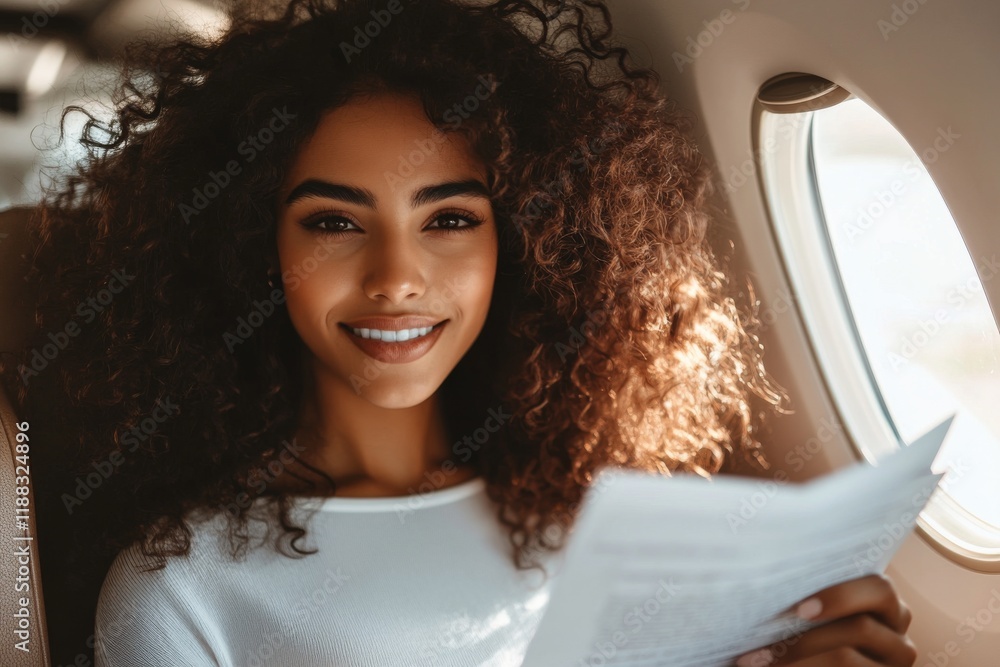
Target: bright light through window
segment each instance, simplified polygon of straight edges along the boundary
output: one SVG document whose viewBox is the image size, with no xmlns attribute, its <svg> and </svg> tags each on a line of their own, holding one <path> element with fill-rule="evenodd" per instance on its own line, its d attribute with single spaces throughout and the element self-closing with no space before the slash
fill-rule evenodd
<svg viewBox="0 0 1000 667">
<path fill-rule="evenodd" d="M 938 128 L 937 137 L 917 154 L 887 120 L 858 98 L 813 113 L 811 142 L 814 171 L 827 232 L 846 298 L 874 381 L 890 419 L 902 439 L 908 443 L 955 411 L 957 415 L 938 461 L 951 466 L 955 477 L 946 491 L 968 511 L 996 527 L 1000 527 L 1000 493 L 995 482 L 1000 476 L 1000 339 L 977 269 L 986 281 L 1000 273 L 997 255 L 971 255 L 948 209 L 925 168 L 962 141 L 975 141 L 975 137 L 959 136 L 948 127 Z"/>
</svg>

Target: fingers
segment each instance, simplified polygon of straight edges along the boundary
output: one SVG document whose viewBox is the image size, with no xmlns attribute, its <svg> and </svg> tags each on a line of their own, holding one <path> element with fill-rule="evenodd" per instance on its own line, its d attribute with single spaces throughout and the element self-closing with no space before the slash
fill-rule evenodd
<svg viewBox="0 0 1000 667">
<path fill-rule="evenodd" d="M 823 590 L 798 605 L 796 610 L 815 611 L 818 600 L 818 613 L 803 616 L 815 620 L 825 620 L 842 618 L 858 614 L 872 614 L 888 627 L 900 634 L 905 633 L 912 619 L 911 611 L 898 596 L 889 579 L 883 575 L 871 575 L 844 582 Z"/>
<path fill-rule="evenodd" d="M 904 601 L 900 597 L 899 601 L 901 613 L 901 617 L 900 622 L 903 628 L 902 632 L 905 632 L 909 627 L 912 620 L 912 614 L 909 608 Z"/>
<path fill-rule="evenodd" d="M 788 639 L 740 657 L 736 663 L 739 667 L 762 667 L 766 665 L 797 667 L 812 667 L 866 665 L 889 665 L 893 667 L 912 667 L 917 658 L 916 648 L 905 635 L 912 618 L 910 610 L 898 596 L 889 579 L 883 575 L 870 575 L 826 588 L 800 603 L 795 609 L 800 616 L 823 624 L 793 639 Z"/>
<path fill-rule="evenodd" d="M 917 650 L 911 641 L 867 613 L 836 620 L 811 630 L 796 638 L 774 644 L 768 647 L 774 659 L 768 665 L 775 667 L 819 667 L 823 665 L 877 665 L 897 667 L 911 667 L 917 659 Z M 825 662 L 834 658 L 851 660 L 847 662 L 836 661 Z"/>
<path fill-rule="evenodd" d="M 883 667 L 882 664 L 875 661 L 865 656 L 850 648 L 842 648 L 835 651 L 799 662 L 794 663 L 789 667 Z"/>
</svg>

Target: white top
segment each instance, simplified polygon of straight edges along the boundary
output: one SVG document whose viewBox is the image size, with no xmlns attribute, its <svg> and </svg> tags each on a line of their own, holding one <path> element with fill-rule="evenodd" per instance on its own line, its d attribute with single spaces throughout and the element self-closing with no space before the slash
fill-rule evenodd
<svg viewBox="0 0 1000 667">
<path fill-rule="evenodd" d="M 103 583 L 96 608 L 96 667 L 236 667 L 336 665 L 346 667 L 482 666 L 519 667 L 549 598 L 553 576 L 544 579 L 540 570 L 516 570 L 506 527 L 500 524 L 480 476 L 448 488 L 410 496 L 381 498 L 304 497 L 294 509 L 296 520 L 310 515 L 299 508 L 318 509 L 305 526 L 308 534 L 296 543 L 304 550 L 319 549 L 318 553 L 297 558 L 281 555 L 271 543 L 256 542 L 244 560 L 234 561 L 229 554 L 222 512 L 192 521 L 192 550 L 188 558 L 167 557 L 165 569 L 145 573 L 136 568 L 146 561 L 136 543 L 117 555 Z M 539 555 L 550 575 L 560 569 L 564 551 Z M 262 522 L 250 520 L 250 534 L 260 537 L 267 531 Z"/>
</svg>

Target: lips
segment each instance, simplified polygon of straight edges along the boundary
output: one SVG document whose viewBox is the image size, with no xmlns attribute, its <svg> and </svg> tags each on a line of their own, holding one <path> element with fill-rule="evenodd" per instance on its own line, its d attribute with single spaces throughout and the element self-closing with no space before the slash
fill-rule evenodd
<svg viewBox="0 0 1000 667">
<path fill-rule="evenodd" d="M 402 342 L 390 342 L 364 338 L 353 333 L 348 325 L 341 323 L 341 327 L 353 343 L 368 356 L 384 363 L 405 363 L 414 361 L 425 355 L 434 345 L 440 337 L 442 330 L 449 320 L 444 320 L 425 335 Z M 431 324 L 422 324 L 415 327 L 426 326 L 431 326 Z M 371 318 L 366 321 L 371 321 L 376 318 Z"/>
<path fill-rule="evenodd" d="M 413 315 L 392 317 L 388 316 L 375 316 L 358 319 L 341 323 L 348 327 L 360 329 L 362 328 L 386 330 L 399 330 L 434 326 L 444 321 L 439 318 Z"/>
</svg>

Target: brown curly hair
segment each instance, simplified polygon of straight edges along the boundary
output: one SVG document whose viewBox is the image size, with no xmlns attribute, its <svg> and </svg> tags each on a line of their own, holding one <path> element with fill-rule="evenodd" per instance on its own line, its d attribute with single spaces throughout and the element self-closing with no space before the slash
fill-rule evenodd
<svg viewBox="0 0 1000 667">
<path fill-rule="evenodd" d="M 255 481 L 294 432 L 303 379 L 297 362 L 301 341 L 281 308 L 238 346 L 226 345 L 224 335 L 273 290 L 265 279 L 275 244 L 274 194 L 296 151 L 314 130 L 323 112 L 364 91 L 379 88 L 419 94 L 429 119 L 443 131 L 464 133 L 487 168 L 501 246 L 493 302 L 482 334 L 440 389 L 452 443 L 477 429 L 489 409 L 500 406 L 510 419 L 472 458 L 510 535 L 518 568 L 533 551 L 561 547 L 550 527 L 567 528 L 596 472 L 608 464 L 668 474 L 680 470 L 713 475 L 735 454 L 766 468 L 758 439 L 759 403 L 780 409 L 785 394 L 764 372 L 753 312 L 744 313 L 724 291 L 725 279 L 706 241 L 712 185 L 708 168 L 690 135 L 690 120 L 659 92 L 656 72 L 633 65 L 625 48 L 612 45 L 610 13 L 601 0 L 501 0 L 471 6 L 451 0 L 412 0 L 364 42 L 358 32 L 386 3 L 363 0 L 293 0 L 276 15 L 235 14 L 230 28 L 219 38 L 182 38 L 162 47 L 133 43 L 123 66 L 112 121 L 103 123 L 80 107 L 67 107 L 90 117 L 82 137 L 90 156 L 43 201 L 32 234 L 32 279 L 39 283 L 35 333 L 23 351 L 4 364 L 5 380 L 33 428 L 46 475 L 63 475 L 44 495 L 70 512 L 76 542 L 112 554 L 142 537 L 145 554 L 159 558 L 188 553 L 192 533 L 183 519 L 195 508 L 232 507 L 260 491 Z M 277 108 L 296 117 L 222 186 L 217 177 L 248 138 L 265 128 Z M 289 517 L 290 498 L 277 492 L 268 504 L 293 548 L 306 531 Z M 454 112 L 485 77 L 500 82 L 495 91 L 456 123 Z M 72 502 L 73 484 L 111 462 L 115 468 L 83 502 Z M 72 321 L 79 330 L 53 359 L 34 356 Z M 234 556 L 245 547 L 247 512 L 228 514 Z M 112 299 L 94 300 L 116 275 L 119 289 Z M 164 419 L 150 416 L 164 404 L 177 409 Z"/>
</svg>

